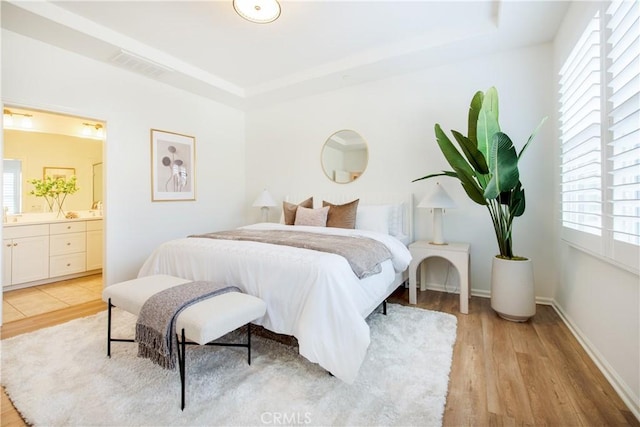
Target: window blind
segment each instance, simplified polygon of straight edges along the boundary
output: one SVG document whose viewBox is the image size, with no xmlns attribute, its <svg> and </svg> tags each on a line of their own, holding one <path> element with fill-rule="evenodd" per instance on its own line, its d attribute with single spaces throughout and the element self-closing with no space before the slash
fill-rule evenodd
<svg viewBox="0 0 640 427">
<path fill-rule="evenodd" d="M 610 101 L 608 114 L 610 135 L 609 150 L 611 154 L 609 159 L 610 187 L 611 196 L 609 201 L 612 220 L 609 228 L 614 240 L 639 245 L 640 241 L 640 76 L 640 7 L 637 2 L 615 1 L 610 4 L 607 10 L 608 50 L 608 96 Z"/>
<path fill-rule="evenodd" d="M 559 81 L 559 113 L 562 238 L 569 243 L 637 272 L 640 259 L 640 5 L 637 1 L 616 0 L 602 4 L 587 24 L 560 70 Z"/>
<path fill-rule="evenodd" d="M 560 71 L 560 103 L 559 116 L 561 151 L 561 167 L 562 220 L 563 226 L 599 236 L 602 228 L 601 141 L 601 101 L 600 20 L 599 13 L 589 23 Z"/>
</svg>

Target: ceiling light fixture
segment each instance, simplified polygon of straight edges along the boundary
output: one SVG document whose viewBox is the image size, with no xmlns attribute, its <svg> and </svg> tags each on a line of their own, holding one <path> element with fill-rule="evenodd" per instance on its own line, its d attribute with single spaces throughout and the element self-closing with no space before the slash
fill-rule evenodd
<svg viewBox="0 0 640 427">
<path fill-rule="evenodd" d="M 280 16 L 281 8 L 277 0 L 233 0 L 233 6 L 238 15 L 247 20 L 256 23 L 269 23 L 275 21 Z"/>
</svg>

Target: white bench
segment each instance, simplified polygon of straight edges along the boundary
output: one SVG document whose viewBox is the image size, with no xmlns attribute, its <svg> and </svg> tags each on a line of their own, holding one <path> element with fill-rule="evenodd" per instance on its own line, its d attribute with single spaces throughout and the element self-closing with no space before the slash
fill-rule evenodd
<svg viewBox="0 0 640 427">
<path fill-rule="evenodd" d="M 186 344 L 212 345 L 246 347 L 248 352 L 248 363 L 251 364 L 251 322 L 264 315 L 266 311 L 266 303 L 258 298 L 247 294 L 236 292 L 229 292 L 200 301 L 184 309 L 176 319 L 176 332 L 178 336 L 178 358 L 181 381 L 181 409 L 185 408 L 185 386 L 186 378 L 185 355 Z M 106 287 L 103 291 L 102 296 L 103 300 L 108 303 L 107 356 L 111 357 L 111 342 L 133 342 L 133 339 L 111 338 L 111 323 L 112 307 L 117 307 L 137 316 L 146 300 L 157 292 L 192 281 L 167 275 L 153 275 L 123 282 Z M 247 325 L 247 343 L 214 343 L 210 342 L 244 325 Z"/>
</svg>

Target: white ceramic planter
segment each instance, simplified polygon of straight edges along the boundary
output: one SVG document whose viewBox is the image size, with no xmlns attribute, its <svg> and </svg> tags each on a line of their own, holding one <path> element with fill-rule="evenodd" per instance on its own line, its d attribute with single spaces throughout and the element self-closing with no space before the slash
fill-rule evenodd
<svg viewBox="0 0 640 427">
<path fill-rule="evenodd" d="M 499 316 L 508 320 L 519 322 L 523 322 L 534 316 L 536 311 L 534 286 L 533 267 L 532 263 L 530 259 L 520 260 L 509 260 L 493 257 L 491 288 L 491 307 Z"/>
</svg>

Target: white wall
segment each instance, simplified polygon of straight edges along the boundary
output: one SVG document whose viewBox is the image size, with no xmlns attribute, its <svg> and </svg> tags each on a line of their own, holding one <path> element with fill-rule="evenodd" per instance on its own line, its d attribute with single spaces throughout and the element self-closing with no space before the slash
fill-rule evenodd
<svg viewBox="0 0 640 427">
<path fill-rule="evenodd" d="M 470 100 L 475 92 L 495 85 L 500 93 L 502 127 L 520 148 L 543 116 L 552 114 L 553 106 L 550 44 L 478 58 L 275 105 L 247 113 L 247 198 L 255 198 L 265 186 L 278 201 L 288 194 L 396 192 L 415 193 L 416 205 L 436 181 L 410 182 L 429 173 L 449 168 L 435 141 L 433 127 L 437 121 L 446 129 L 457 129 L 467 134 L 467 113 Z M 550 153 L 554 152 L 552 124 L 548 123 L 526 154 L 521 165 L 522 177 L 527 196 L 527 213 L 516 222 L 514 251 L 534 259 L 537 296 L 544 298 L 552 298 L 556 279 L 555 256 L 549 242 L 553 241 L 553 219 L 550 209 L 553 204 L 553 170 Z M 498 251 L 489 214 L 485 208 L 470 201 L 457 181 L 444 177 L 441 182 L 458 204 L 458 209 L 448 211 L 444 219 L 446 240 L 471 242 L 472 288 L 476 293 L 489 294 L 491 259 Z M 361 134 L 370 147 L 368 168 L 359 179 L 349 184 L 335 184 L 327 179 L 320 166 L 322 145 L 330 135 L 339 129 L 351 129 Z M 422 208 L 415 211 L 416 238 L 431 237 L 431 215 Z M 248 217 L 259 219 L 259 210 L 248 210 Z"/>
<path fill-rule="evenodd" d="M 106 253 L 105 282 L 110 284 L 135 277 L 143 261 L 158 244 L 173 238 L 240 225 L 245 214 L 245 180 L 244 113 L 146 78 L 10 32 L 2 30 L 2 99 L 4 103 L 90 117 L 106 121 L 107 137 L 104 145 Z M 150 161 L 150 128 L 171 131 L 196 136 L 196 202 L 151 202 Z"/>
<path fill-rule="evenodd" d="M 619 268 L 608 262 L 572 247 L 556 238 L 559 243 L 560 265 L 560 277 L 554 303 L 577 336 L 587 348 L 626 402 L 640 419 L 640 281 L 638 275 Z M 573 2 L 567 14 L 554 43 L 554 67 L 556 75 L 574 44 L 599 6 L 598 2 Z M 561 207 L 557 206 L 554 212 L 559 212 Z M 554 90 L 558 85 L 554 80 Z"/>
</svg>

